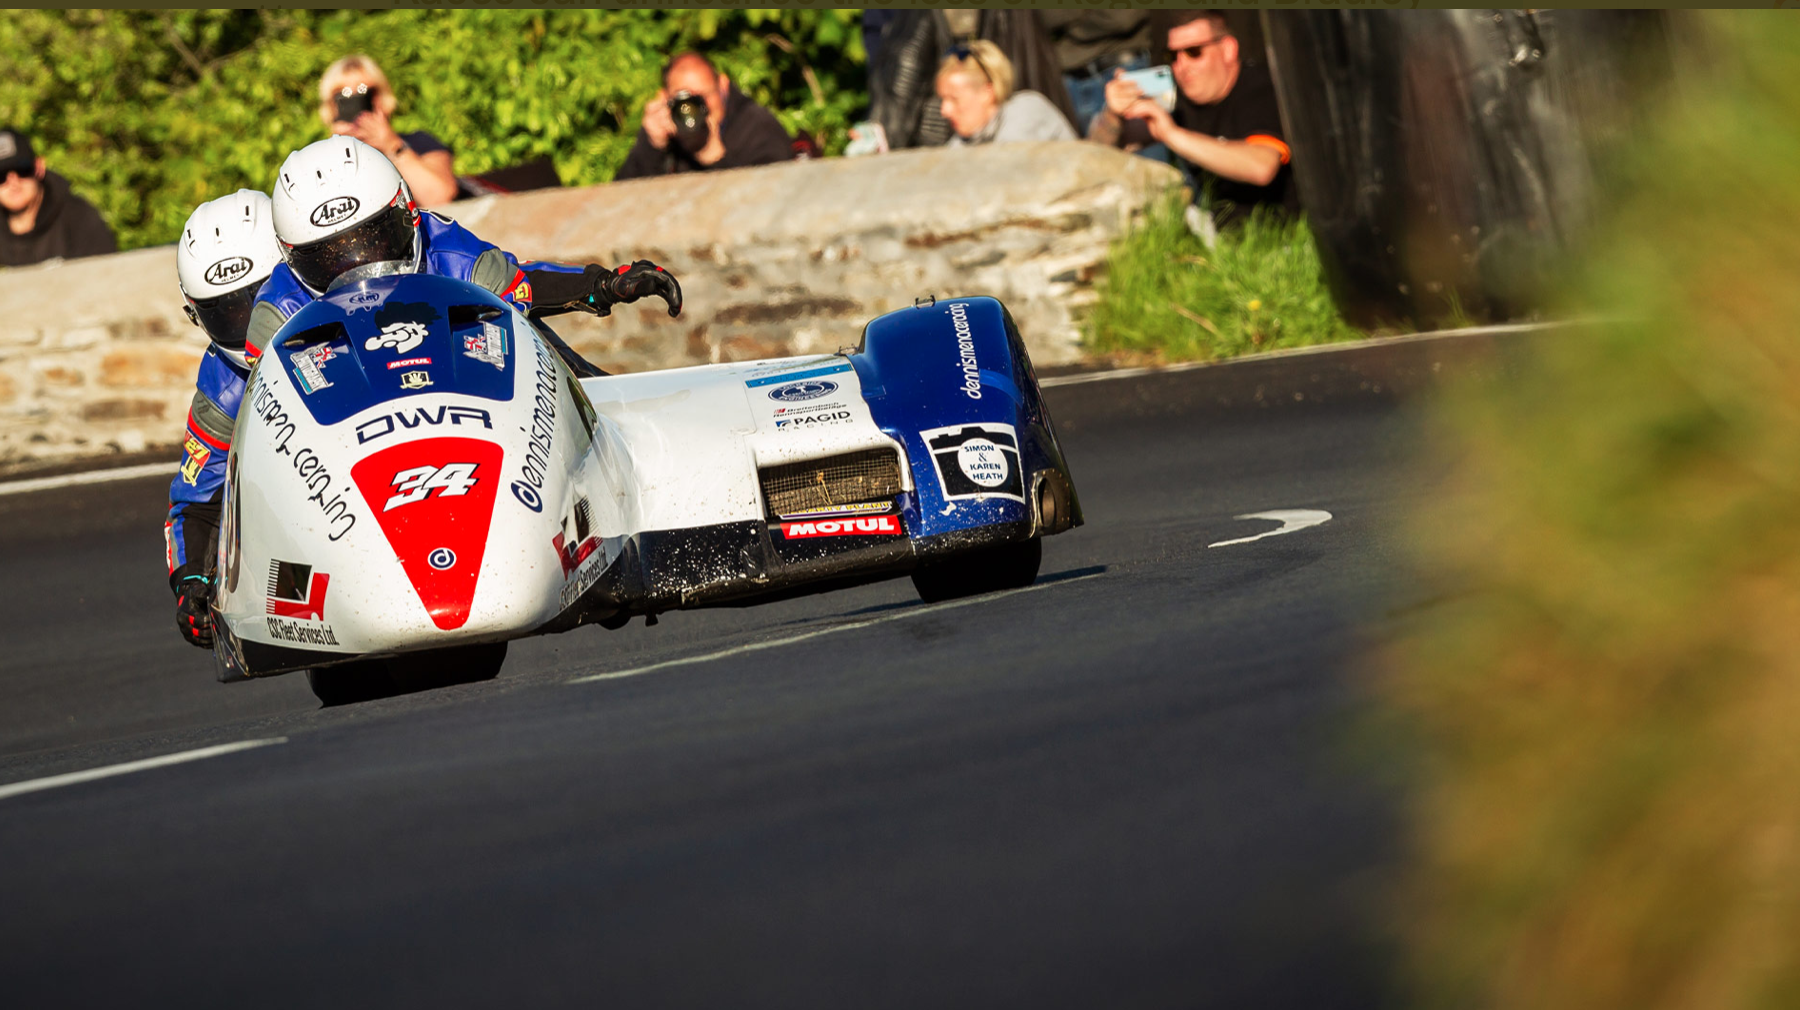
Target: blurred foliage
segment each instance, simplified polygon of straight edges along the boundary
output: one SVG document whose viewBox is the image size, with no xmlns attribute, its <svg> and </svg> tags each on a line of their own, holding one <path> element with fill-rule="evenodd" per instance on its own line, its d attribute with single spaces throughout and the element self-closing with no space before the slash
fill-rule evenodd
<svg viewBox="0 0 1800 1010">
<path fill-rule="evenodd" d="M 0 77 L 0 122 L 25 130 L 49 164 L 100 209 L 126 248 L 172 241 L 195 204 L 242 187 L 267 189 L 287 152 L 328 134 L 316 114 L 318 76 L 331 61 L 357 51 L 374 57 L 394 84 L 400 103 L 395 128 L 430 131 L 454 148 L 458 173 L 473 174 L 551 156 L 565 185 L 608 181 L 625 158 L 664 60 L 677 50 L 698 48 L 791 131 L 819 136 L 829 153 L 841 152 L 849 125 L 866 101 L 858 11 L 833 9 L 328 11 L 260 10 L 16 10 L 0 20 L 0 49 L 11 72 Z"/>
<path fill-rule="evenodd" d="M 1361 337 L 1365 334 L 1341 320 L 1325 284 L 1319 258 L 1306 224 L 1257 213 L 1223 235 L 1211 251 L 1185 225 L 1186 194 L 1177 190 L 1150 208 L 1145 220 L 1114 242 L 1099 289 L 1099 298 L 1087 322 L 1086 345 L 1091 351 L 1136 360 L 1205 360 Z"/>
<path fill-rule="evenodd" d="M 1557 335 L 1514 377 L 1449 398 L 1434 415 L 1440 445 L 1430 472 L 1453 475 L 1416 522 L 1422 570 L 1438 602 L 1406 616 L 1389 654 L 1386 695 L 1424 756 L 1416 816 L 1417 863 L 1400 915 L 1423 1005 L 1548 1010 L 1789 1007 L 1800 1004 L 1800 290 L 1800 189 L 1792 183 L 1800 142 L 1800 22 L 1787 12 L 1701 15 L 1709 58 L 1657 116 L 1656 127 L 1604 183 L 1616 204 L 1606 212 L 1600 238 L 1567 265 L 1562 310 L 1611 321 Z"/>
</svg>

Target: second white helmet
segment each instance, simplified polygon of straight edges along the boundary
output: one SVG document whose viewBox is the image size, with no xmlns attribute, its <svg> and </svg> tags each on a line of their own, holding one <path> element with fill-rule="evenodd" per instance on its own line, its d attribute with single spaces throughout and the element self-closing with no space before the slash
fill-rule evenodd
<svg viewBox="0 0 1800 1010">
<path fill-rule="evenodd" d="M 392 163 L 376 149 L 354 138 L 340 136 L 318 141 L 290 154 L 281 166 L 273 195 L 273 224 L 285 261 L 300 282 L 318 295 L 352 270 L 371 274 L 417 271 L 420 255 L 418 213 L 408 188 Z"/>
<path fill-rule="evenodd" d="M 203 328 L 214 341 L 229 349 L 242 349 L 250 311 L 259 288 L 282 259 L 273 223 L 270 198 L 262 193 L 247 189 L 201 204 L 188 218 L 177 247 L 177 276 L 190 319 Z"/>
</svg>

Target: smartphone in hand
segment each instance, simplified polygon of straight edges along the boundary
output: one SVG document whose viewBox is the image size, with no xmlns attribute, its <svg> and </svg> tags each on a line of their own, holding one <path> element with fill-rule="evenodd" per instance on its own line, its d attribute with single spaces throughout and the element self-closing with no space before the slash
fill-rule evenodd
<svg viewBox="0 0 1800 1010">
<path fill-rule="evenodd" d="M 1167 65 L 1161 65 L 1133 71 L 1127 71 L 1124 77 L 1137 85 L 1147 98 L 1155 102 L 1167 111 L 1172 111 L 1175 104 L 1175 85 L 1171 68 Z"/>
</svg>

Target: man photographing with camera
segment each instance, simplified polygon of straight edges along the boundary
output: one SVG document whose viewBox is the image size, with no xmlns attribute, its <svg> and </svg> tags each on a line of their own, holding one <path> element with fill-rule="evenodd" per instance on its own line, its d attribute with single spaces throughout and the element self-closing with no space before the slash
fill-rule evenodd
<svg viewBox="0 0 1800 1010">
<path fill-rule="evenodd" d="M 677 54 L 663 67 L 663 87 L 646 103 L 642 126 L 631 151 L 614 179 L 620 180 L 677 173 L 743 167 L 789 160 L 793 157 L 792 138 L 772 113 L 741 92 L 701 54 L 691 51 Z"/>
</svg>

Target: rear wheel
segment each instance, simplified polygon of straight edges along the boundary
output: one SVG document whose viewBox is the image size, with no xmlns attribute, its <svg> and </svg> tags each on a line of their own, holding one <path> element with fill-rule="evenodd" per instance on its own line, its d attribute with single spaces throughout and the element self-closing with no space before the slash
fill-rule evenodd
<svg viewBox="0 0 1800 1010">
<path fill-rule="evenodd" d="M 1026 541 L 1006 544 L 957 555 L 922 566 L 913 572 L 912 580 L 921 598 L 927 602 L 936 602 L 1028 586 L 1034 582 L 1042 560 L 1042 538 L 1034 538 Z"/>
<path fill-rule="evenodd" d="M 307 671 L 309 683 L 316 697 L 326 706 L 350 704 L 455 685 L 490 680 L 498 675 L 505 659 L 507 643 L 496 643 L 431 650 L 378 660 L 367 660 Z"/>
</svg>

